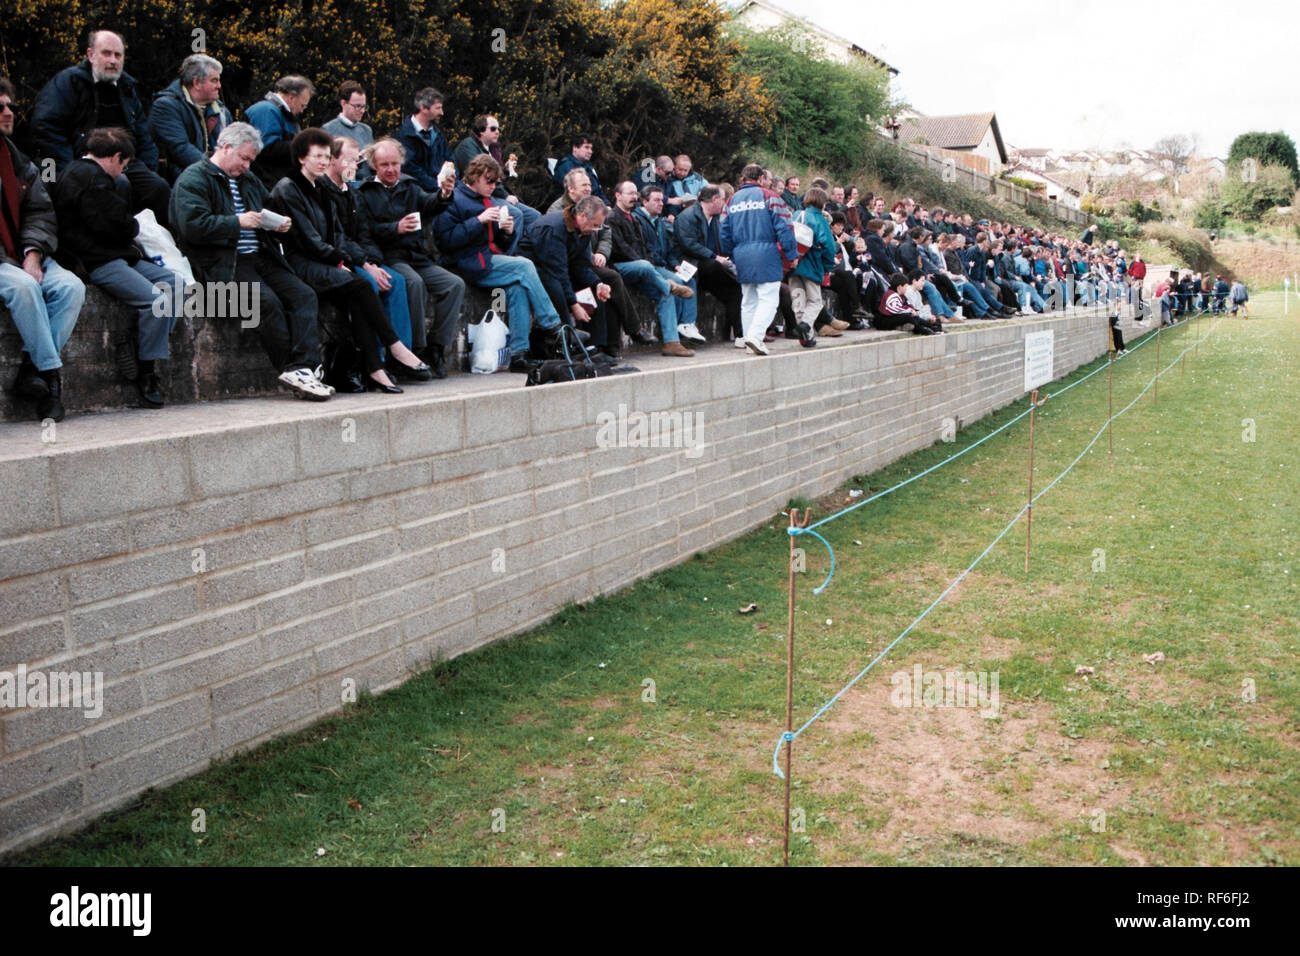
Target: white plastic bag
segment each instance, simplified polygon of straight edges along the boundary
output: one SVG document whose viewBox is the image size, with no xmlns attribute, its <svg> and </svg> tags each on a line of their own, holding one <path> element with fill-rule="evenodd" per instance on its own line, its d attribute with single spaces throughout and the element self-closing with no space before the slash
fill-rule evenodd
<svg viewBox="0 0 1300 956">
<path fill-rule="evenodd" d="M 169 231 L 158 223 L 152 210 L 145 209 L 135 215 L 139 228 L 137 241 L 149 259 L 158 265 L 180 274 L 187 286 L 196 282 L 189 262 L 181 253 Z"/>
<path fill-rule="evenodd" d="M 479 323 L 468 325 L 468 336 L 471 354 L 471 372 L 479 374 L 489 374 L 508 369 L 510 361 L 509 334 L 507 324 L 493 309 L 489 309 Z"/>
</svg>

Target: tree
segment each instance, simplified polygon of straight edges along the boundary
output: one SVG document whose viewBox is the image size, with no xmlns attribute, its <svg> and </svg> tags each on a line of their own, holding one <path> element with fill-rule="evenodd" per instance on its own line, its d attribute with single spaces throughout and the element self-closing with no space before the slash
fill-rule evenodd
<svg viewBox="0 0 1300 956">
<path fill-rule="evenodd" d="M 742 45 L 740 63 L 744 71 L 762 76 L 765 86 L 775 103 L 775 117 L 767 143 L 778 153 L 804 163 L 816 162 L 843 169 L 861 160 L 865 145 L 873 133 L 876 122 L 890 111 L 887 72 L 863 60 L 844 64 L 829 59 L 818 41 L 793 28 L 757 32 L 735 26 L 734 33 Z"/>
<path fill-rule="evenodd" d="M 1211 230 L 1221 229 L 1225 224 L 1225 218 L 1221 203 L 1212 199 L 1201 202 L 1194 210 L 1193 223 L 1196 228 Z"/>
<path fill-rule="evenodd" d="M 1161 138 L 1152 146 L 1152 152 L 1170 160 L 1173 165 L 1173 171 L 1176 176 L 1188 170 L 1188 162 L 1195 150 L 1195 144 L 1192 139 L 1181 134 Z"/>
<path fill-rule="evenodd" d="M 1249 132 L 1240 135 L 1234 140 L 1229 150 L 1228 164 L 1240 163 L 1247 158 L 1255 158 L 1261 166 L 1270 164 L 1287 168 L 1295 186 L 1300 186 L 1300 166 L 1297 161 L 1297 150 L 1294 141 L 1284 132 L 1267 133 L 1261 132 Z"/>
<path fill-rule="evenodd" d="M 767 133 L 774 105 L 760 78 L 743 65 L 739 43 L 722 32 L 729 13 L 711 0 L 623 0 L 605 9 L 612 48 L 585 79 L 592 99 L 586 104 L 568 103 L 565 109 L 569 115 L 590 115 L 588 125 L 599 138 L 600 147 L 618 164 L 620 177 L 630 176 L 639 163 L 661 153 L 688 153 L 699 171 L 714 181 L 740 169 L 742 147 L 760 140 Z"/>
<path fill-rule="evenodd" d="M 629 175 L 643 155 L 687 151 L 704 174 L 713 178 L 732 173 L 741 147 L 764 136 L 773 107 L 758 76 L 739 70 L 739 47 L 722 33 L 727 11 L 706 0 L 444 0 L 281 0 L 260 4 L 229 0 L 23 0 L 4 15 L 0 68 L 19 84 L 19 107 L 29 109 L 43 83 L 84 55 L 88 22 L 124 33 L 127 43 L 126 70 L 137 79 L 145 102 L 176 78 L 179 63 L 192 52 L 205 52 L 223 62 L 222 97 L 237 115 L 262 97 L 276 78 L 287 73 L 303 74 L 318 87 L 302 122 L 316 126 L 336 116 L 335 91 L 344 79 L 356 79 L 368 88 L 369 122 L 378 136 L 393 132 L 413 105 L 414 91 L 432 85 L 444 93 L 445 113 L 441 126 L 453 146 L 466 134 L 475 114 L 492 113 L 503 121 L 505 149 L 518 154 L 521 180 L 515 191 L 534 204 L 549 202 L 556 192 L 545 159 L 564 155 L 569 135 L 582 130 L 594 136 L 596 169 L 611 181 Z M 26 116 L 20 113 L 19 142 L 26 147 Z"/>
<path fill-rule="evenodd" d="M 1229 165 L 1221 190 L 1222 206 L 1229 215 L 1244 222 L 1256 222 L 1273 206 L 1290 204 L 1295 191 L 1294 183 L 1289 169 L 1279 165 L 1263 165 L 1252 175 L 1243 175 L 1242 162 Z"/>
</svg>

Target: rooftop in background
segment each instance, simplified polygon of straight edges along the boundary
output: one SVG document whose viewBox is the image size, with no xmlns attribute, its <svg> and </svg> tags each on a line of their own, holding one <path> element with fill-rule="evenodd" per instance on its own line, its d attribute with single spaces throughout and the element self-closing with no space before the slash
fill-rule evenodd
<svg viewBox="0 0 1300 956">
<path fill-rule="evenodd" d="M 972 152 L 985 157 L 990 163 L 990 171 L 995 174 L 1008 163 L 1008 153 L 1003 141 L 996 115 L 992 112 L 937 116 L 911 115 L 902 117 L 898 138 L 903 143 L 921 143 L 943 149 Z"/>
<path fill-rule="evenodd" d="M 768 0 L 744 0 L 734 8 L 736 20 L 757 30 L 767 30 L 790 24 L 805 30 L 821 42 L 823 48 L 828 55 L 842 62 L 850 62 L 852 56 L 863 57 L 875 65 L 888 71 L 891 76 L 897 76 L 900 71 L 879 57 L 850 40 L 842 37 Z"/>
</svg>

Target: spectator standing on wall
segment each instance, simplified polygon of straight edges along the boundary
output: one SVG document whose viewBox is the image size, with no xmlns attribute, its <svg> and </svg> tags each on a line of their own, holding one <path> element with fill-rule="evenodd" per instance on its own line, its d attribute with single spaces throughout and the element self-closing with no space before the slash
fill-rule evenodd
<svg viewBox="0 0 1300 956">
<path fill-rule="evenodd" d="M 775 317 L 779 301 L 781 281 L 786 268 L 797 264 L 798 252 L 790 222 L 790 210 L 779 196 L 758 184 L 764 172 L 757 164 L 749 164 L 743 169 L 741 186 L 729 202 L 720 235 L 722 254 L 734 260 L 742 290 L 742 310 L 743 344 L 757 355 L 769 355 L 763 340 L 766 330 Z"/>
</svg>

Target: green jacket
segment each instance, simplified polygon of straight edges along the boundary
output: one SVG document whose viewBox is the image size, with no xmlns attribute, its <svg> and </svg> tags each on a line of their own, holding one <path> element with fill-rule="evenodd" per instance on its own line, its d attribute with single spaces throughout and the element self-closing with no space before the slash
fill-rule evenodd
<svg viewBox="0 0 1300 956">
<path fill-rule="evenodd" d="M 225 282 L 234 280 L 237 246 L 240 230 L 229 185 L 229 177 L 210 159 L 195 163 L 184 170 L 173 185 L 169 211 L 171 227 L 180 248 L 189 260 L 199 281 Z M 262 211 L 268 197 L 267 189 L 256 175 L 246 172 L 237 181 L 246 211 Z M 273 257 L 288 269 L 276 233 L 257 229 L 260 252 Z"/>
<path fill-rule="evenodd" d="M 827 218 L 822 212 L 814 207 L 806 207 L 792 217 L 792 221 L 803 221 L 813 230 L 814 242 L 811 248 L 803 255 L 794 271 L 796 275 L 821 283 L 825 275 L 833 271 L 835 264 L 835 240 Z"/>
</svg>

